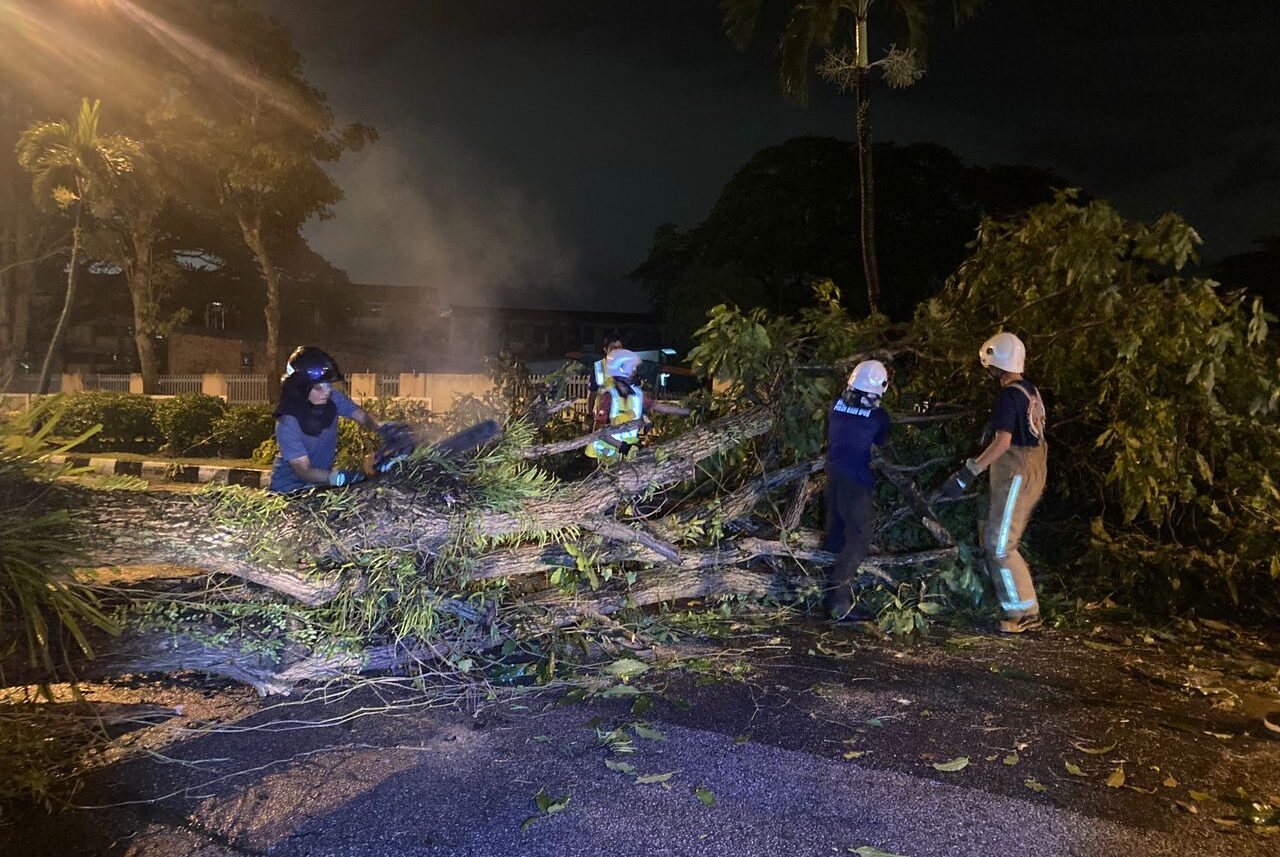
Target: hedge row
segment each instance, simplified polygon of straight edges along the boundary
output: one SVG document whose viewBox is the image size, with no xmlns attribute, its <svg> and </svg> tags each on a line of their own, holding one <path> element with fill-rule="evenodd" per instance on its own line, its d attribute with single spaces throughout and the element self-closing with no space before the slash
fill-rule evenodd
<svg viewBox="0 0 1280 857">
<path fill-rule="evenodd" d="M 275 454 L 273 406 L 268 404 L 227 405 L 222 399 L 198 393 L 184 394 L 163 400 L 137 394 L 87 390 L 62 396 L 64 411 L 56 429 L 59 435 L 73 437 L 99 424 L 103 428 L 77 448 L 82 451 L 153 452 L 170 455 L 204 455 L 254 459 L 267 464 Z M 420 425 L 432 422 L 432 414 L 418 401 L 381 398 L 364 401 L 362 406 L 380 420 L 398 420 Z M 373 449 L 376 441 L 372 434 L 345 420 L 340 429 L 340 450 L 347 459 L 354 459 Z"/>
</svg>

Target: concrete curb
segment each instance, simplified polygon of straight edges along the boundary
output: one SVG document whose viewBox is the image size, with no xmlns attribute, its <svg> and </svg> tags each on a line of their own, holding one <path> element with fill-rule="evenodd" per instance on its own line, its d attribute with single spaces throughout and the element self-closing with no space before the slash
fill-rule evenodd
<svg viewBox="0 0 1280 857">
<path fill-rule="evenodd" d="M 270 471 L 266 469 L 183 464 L 173 461 L 145 461 L 123 460 L 114 458 L 71 455 L 57 455 L 50 458 L 53 463 L 80 468 L 86 467 L 100 475 L 130 475 L 153 481 L 166 481 L 184 483 L 208 483 L 264 488 L 269 484 Z"/>
</svg>

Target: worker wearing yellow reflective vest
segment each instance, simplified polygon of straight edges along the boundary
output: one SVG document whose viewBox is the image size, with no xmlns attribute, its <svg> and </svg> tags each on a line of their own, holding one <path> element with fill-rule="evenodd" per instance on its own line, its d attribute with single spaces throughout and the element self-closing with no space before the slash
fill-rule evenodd
<svg viewBox="0 0 1280 857">
<path fill-rule="evenodd" d="M 612 381 L 607 371 L 607 363 L 609 354 L 616 350 L 623 348 L 623 343 L 617 338 L 605 344 L 603 357 L 593 363 L 589 380 L 588 413 L 594 414 L 600 390 L 612 386 Z"/>
<path fill-rule="evenodd" d="M 687 415 L 690 411 L 678 407 L 650 401 L 636 382 L 635 377 L 642 359 L 634 352 L 618 347 L 610 352 L 605 362 L 606 384 L 601 387 L 594 418 L 597 429 L 612 425 L 621 425 L 643 419 L 651 412 Z M 639 442 L 639 426 L 634 426 L 608 434 L 588 444 L 585 450 L 587 456 L 602 460 L 612 460 L 631 457 Z"/>
<path fill-rule="evenodd" d="M 1026 353 L 1024 344 L 1015 334 L 1004 332 L 990 338 L 979 350 L 979 361 L 1000 387 L 987 430 L 992 440 L 977 458 L 968 459 L 943 487 L 949 497 L 960 497 L 984 470 L 990 469 L 990 503 L 985 523 L 980 532 L 987 567 L 1004 615 L 1000 628 L 1005 633 L 1021 633 L 1042 626 L 1036 592 L 1029 567 L 1019 552 L 1020 538 L 1044 489 L 1047 475 L 1046 409 L 1038 389 L 1023 377 Z"/>
</svg>

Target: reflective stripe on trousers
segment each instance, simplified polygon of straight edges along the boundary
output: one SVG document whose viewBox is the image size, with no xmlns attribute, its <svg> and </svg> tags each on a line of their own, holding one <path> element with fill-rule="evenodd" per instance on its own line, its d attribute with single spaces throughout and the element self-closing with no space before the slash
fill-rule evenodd
<svg viewBox="0 0 1280 857">
<path fill-rule="evenodd" d="M 987 550 L 986 562 L 1003 611 L 1013 618 L 1038 613 L 1038 603 L 1030 570 L 1019 551 L 1021 537 L 1033 510 L 1044 489 L 1047 467 L 1047 449 L 1043 443 L 1037 447 L 1012 447 L 990 467 L 991 501 L 984 530 L 984 545 Z"/>
</svg>

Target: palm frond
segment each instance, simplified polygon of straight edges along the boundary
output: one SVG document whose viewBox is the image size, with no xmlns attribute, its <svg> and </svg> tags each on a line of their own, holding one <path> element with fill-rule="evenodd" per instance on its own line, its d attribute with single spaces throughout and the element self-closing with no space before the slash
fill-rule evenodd
<svg viewBox="0 0 1280 857">
<path fill-rule="evenodd" d="M 815 49 L 824 49 L 831 45 L 836 36 L 841 13 L 846 11 L 846 4 L 840 0 L 805 0 L 796 4 L 784 28 L 779 47 L 780 59 L 780 84 L 784 95 L 800 104 L 807 104 L 808 98 L 809 80 L 813 65 L 811 57 Z"/>
<path fill-rule="evenodd" d="M 764 0 L 719 0 L 726 34 L 733 46 L 739 50 L 745 50 L 750 44 L 754 36 Z"/>
</svg>

